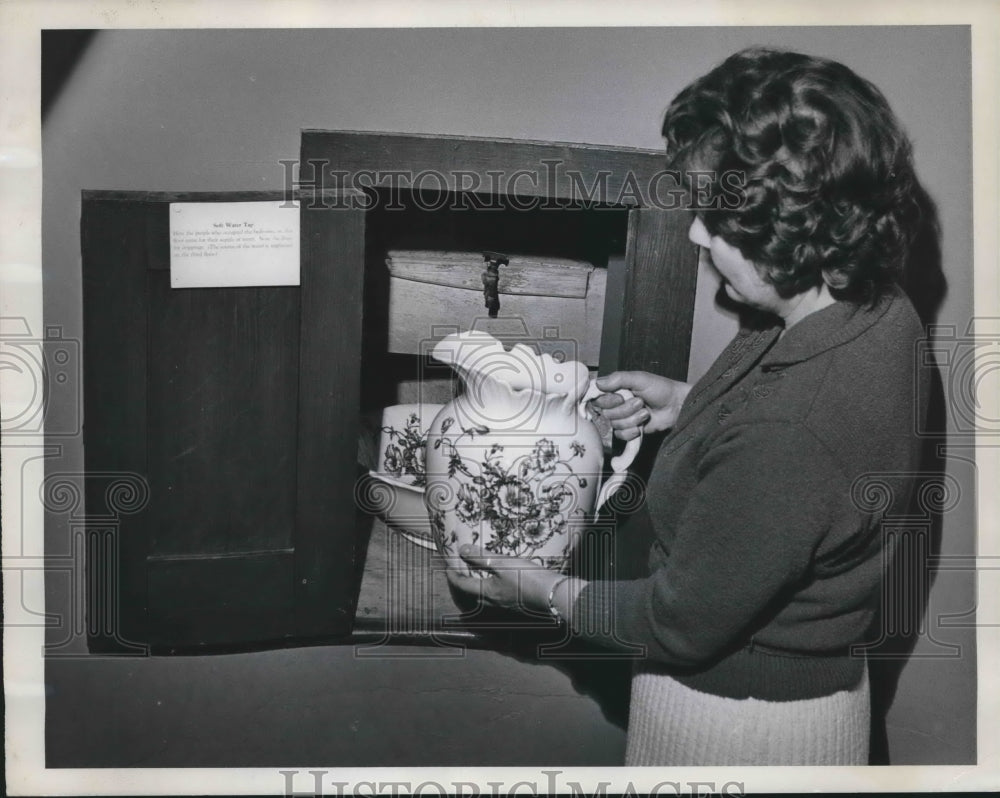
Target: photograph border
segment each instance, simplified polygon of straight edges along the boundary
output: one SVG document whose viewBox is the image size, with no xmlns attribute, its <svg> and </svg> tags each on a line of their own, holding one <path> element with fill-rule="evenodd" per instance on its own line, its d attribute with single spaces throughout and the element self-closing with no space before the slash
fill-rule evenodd
<svg viewBox="0 0 1000 798">
<path fill-rule="evenodd" d="M 850 0 L 841 3 L 729 2 L 700 3 L 690 0 L 658 9 L 638 0 L 613 3 L 513 0 L 503 3 L 353 0 L 324 5 L 304 0 L 240 2 L 238 15 L 228 0 L 166 0 L 148 5 L 121 0 L 87 3 L 10 0 L 0 3 L 0 181 L 0 271 L 3 316 L 24 317 L 32 330 L 46 329 L 42 311 L 42 170 L 39 101 L 40 31 L 47 28 L 88 29 L 132 28 L 517 27 L 932 25 L 970 25 L 972 38 L 973 146 L 973 202 L 976 319 L 1000 317 L 1000 248 L 996 221 L 1000 216 L 999 116 L 995 80 L 1000 71 L 1000 4 L 975 0 L 955 0 L 947 4 Z M 46 769 L 45 760 L 44 626 L 4 626 L 4 661 L 6 708 L 6 788 L 9 795 L 279 794 L 293 772 L 295 790 L 313 790 L 310 773 L 322 772 L 327 793 L 368 794 L 359 785 L 440 783 L 449 789 L 501 782 L 505 792 L 520 783 L 568 793 L 573 781 L 586 791 L 626 792 L 676 794 L 674 783 L 684 786 L 683 792 L 725 792 L 724 786 L 739 782 L 742 792 L 883 791 L 968 791 L 1000 788 L 1000 736 L 993 733 L 1000 714 L 1000 684 L 981 666 L 978 681 L 977 766 L 894 766 L 882 768 L 766 768 L 673 768 L 669 771 L 635 768 L 329 768 L 320 763 L 303 763 L 302 767 L 226 769 Z M 17 505 L 21 496 L 38 495 L 39 485 L 22 484 L 18 469 L 2 469 L 4 585 L 4 605 L 45 606 L 43 581 L 11 578 L 8 560 L 17 554 L 22 571 L 25 551 L 9 530 L 38 532 L 37 542 L 26 547 L 39 570 L 47 567 L 42 545 L 43 509 Z M 975 447 L 978 509 L 977 558 L 995 560 L 1000 554 L 995 486 L 1000 480 L 1000 448 L 978 434 Z M 1000 619 L 989 618 L 990 601 L 978 601 L 977 661 L 991 664 L 1000 653 Z M 17 449 L 41 452 L 46 444 L 42 433 L 2 441 L 5 455 Z M 993 587 L 990 579 L 980 579 L 979 592 Z"/>
</svg>

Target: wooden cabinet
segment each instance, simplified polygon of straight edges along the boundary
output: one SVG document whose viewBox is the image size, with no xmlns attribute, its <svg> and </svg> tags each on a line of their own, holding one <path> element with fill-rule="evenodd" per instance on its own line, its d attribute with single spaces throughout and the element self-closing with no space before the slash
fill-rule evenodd
<svg viewBox="0 0 1000 798">
<path fill-rule="evenodd" d="M 171 202 L 247 201 L 288 198 L 282 193 L 193 194 L 91 191 L 83 195 L 82 228 L 85 355 L 85 441 L 87 474 L 128 474 L 144 483 L 149 501 L 118 518 L 112 534 L 93 534 L 88 559 L 91 649 L 109 651 L 149 646 L 164 652 L 350 639 L 371 520 L 355 508 L 363 416 L 397 400 L 400 386 L 420 381 L 420 358 L 389 352 L 387 251 L 400 248 L 497 249 L 585 260 L 607 271 L 600 368 L 643 368 L 683 380 L 687 372 L 697 261 L 686 235 L 686 214 L 645 204 L 641 187 L 654 182 L 662 157 L 653 152 L 572 145 L 349 132 L 304 131 L 297 192 L 301 225 L 301 286 L 179 289 L 170 288 L 168 210 Z M 87 477 L 87 517 L 111 511 L 106 483 Z"/>
</svg>

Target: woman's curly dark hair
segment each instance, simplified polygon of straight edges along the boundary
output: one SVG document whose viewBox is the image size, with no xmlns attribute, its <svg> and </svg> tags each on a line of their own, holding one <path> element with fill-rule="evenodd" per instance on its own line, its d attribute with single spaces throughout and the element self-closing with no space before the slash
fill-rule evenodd
<svg viewBox="0 0 1000 798">
<path fill-rule="evenodd" d="M 836 296 L 872 300 L 900 277 L 919 216 L 910 143 L 880 90 L 840 63 L 796 53 L 753 48 L 735 54 L 682 91 L 668 108 L 663 125 L 669 168 L 685 175 L 691 192 L 690 176 L 699 172 L 700 196 L 710 203 L 701 215 L 707 230 L 736 247 L 784 297 L 819 285 L 824 278 Z M 734 184 L 740 201 L 732 202 Z"/>
</svg>

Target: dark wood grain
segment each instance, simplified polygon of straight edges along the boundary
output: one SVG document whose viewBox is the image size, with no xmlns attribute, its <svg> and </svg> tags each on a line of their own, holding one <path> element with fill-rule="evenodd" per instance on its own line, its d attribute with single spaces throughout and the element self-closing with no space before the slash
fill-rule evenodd
<svg viewBox="0 0 1000 798">
<path fill-rule="evenodd" d="M 147 323 L 145 218 L 149 208 L 143 203 L 111 200 L 83 202 L 81 222 L 81 252 L 85 266 L 83 274 L 84 386 L 85 489 L 86 513 L 98 526 L 110 530 L 106 536 L 99 534 L 101 557 L 88 560 L 91 600 L 87 608 L 91 647 L 97 651 L 129 648 L 123 641 L 143 641 L 145 610 L 144 533 L 151 519 L 148 508 L 130 514 L 117 514 L 108 502 L 108 481 L 98 474 L 134 474 L 145 480 L 146 452 L 145 421 L 146 415 Z"/>
<path fill-rule="evenodd" d="M 499 195 L 579 201 L 589 199 L 606 205 L 653 205 L 651 194 L 666 194 L 664 189 L 657 190 L 655 176 L 664 169 L 664 156 L 660 151 L 584 144 L 446 136 L 431 136 L 374 132 L 305 130 L 302 136 L 302 155 L 299 176 L 302 187 L 333 188 L 338 181 L 352 188 L 361 187 L 349 176 L 363 170 L 378 170 L 375 179 L 364 178 L 368 184 L 389 186 L 392 180 L 402 189 L 410 187 Z M 404 173 L 392 178 L 392 172 Z"/>
<path fill-rule="evenodd" d="M 350 630 L 353 614 L 356 524 L 354 500 L 358 432 L 360 421 L 360 365 L 364 261 L 364 211 L 341 209 L 309 209 L 303 203 L 301 234 L 302 268 L 301 298 L 300 367 L 298 395 L 297 518 L 296 577 L 297 603 L 304 611 L 297 616 L 295 634 L 308 635 Z"/>
<path fill-rule="evenodd" d="M 297 405 L 299 316 L 299 290 L 293 287 L 192 289 L 171 289 L 168 271 L 149 272 L 149 352 L 150 360 L 147 428 L 149 477 L 156 490 L 153 500 L 155 521 L 148 530 L 150 554 L 221 553 L 292 547 L 295 526 Z"/>
<path fill-rule="evenodd" d="M 338 637 L 350 631 L 356 592 L 355 554 L 357 530 L 353 497 L 358 419 L 358 384 L 364 236 L 363 211 L 302 213 L 301 287 L 175 289 L 169 287 L 169 203 L 181 201 L 246 201 L 282 199 L 274 192 L 204 194 L 128 192 L 84 192 L 82 221 L 85 319 L 85 438 L 89 511 L 100 512 L 107 488 L 90 478 L 104 472 L 127 471 L 148 482 L 151 502 L 142 512 L 122 515 L 117 552 L 100 552 L 106 567 L 90 571 L 90 596 L 116 595 L 122 621 L 93 639 L 93 650 L 114 648 L 116 634 L 173 652 L 224 645 L 273 645 L 302 636 Z"/>
<path fill-rule="evenodd" d="M 106 202 L 135 203 L 204 202 L 218 202 L 285 201 L 286 192 L 271 190 L 263 191 L 215 192 L 198 191 L 192 192 L 166 191 L 116 190 L 81 190 L 81 198 L 84 203 L 95 201 Z"/>
<path fill-rule="evenodd" d="M 154 557 L 148 558 L 149 606 L 151 613 L 190 613 L 194 611 L 255 610 L 290 610 L 293 604 L 294 552 L 289 549 L 285 551 L 250 552 L 231 556 Z M 177 585 L 184 585 L 185 590 L 177 590 Z"/>
<path fill-rule="evenodd" d="M 620 368 L 645 370 L 682 381 L 687 379 L 697 277 L 697 252 L 686 236 L 690 220 L 685 212 L 643 208 L 630 211 L 625 280 L 624 317 L 619 356 Z"/>
</svg>

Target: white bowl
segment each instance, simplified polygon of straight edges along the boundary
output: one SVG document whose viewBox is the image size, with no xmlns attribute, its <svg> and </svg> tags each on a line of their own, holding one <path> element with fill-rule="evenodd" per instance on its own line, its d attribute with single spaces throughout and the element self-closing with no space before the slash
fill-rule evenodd
<svg viewBox="0 0 1000 798">
<path fill-rule="evenodd" d="M 377 463 L 377 468 L 369 473 L 380 483 L 373 501 L 375 513 L 391 527 L 413 543 L 429 549 L 436 549 L 424 500 L 424 486 L 425 474 L 423 457 L 427 431 L 443 404 L 417 403 L 388 406 L 383 411 Z"/>
</svg>

